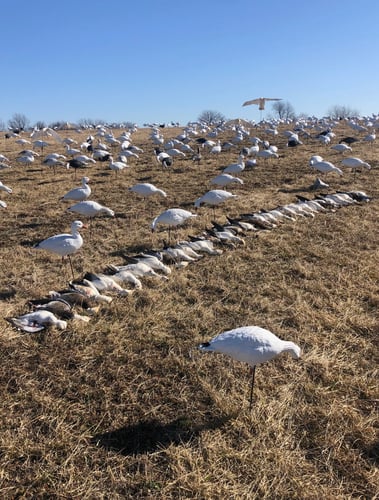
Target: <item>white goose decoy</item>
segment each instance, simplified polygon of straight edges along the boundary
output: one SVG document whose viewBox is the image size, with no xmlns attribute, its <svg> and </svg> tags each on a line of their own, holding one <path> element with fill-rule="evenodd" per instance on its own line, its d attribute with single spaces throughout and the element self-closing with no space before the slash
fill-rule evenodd
<svg viewBox="0 0 379 500">
<path fill-rule="evenodd" d="M 5 202 L 2 200 L 0 200 L 0 208 L 5 208 L 3 209 L 7 208 L 7 206 L 6 202 Z"/>
<path fill-rule="evenodd" d="M 183 209 L 177 208 L 172 208 L 167 210 L 166 210 L 156 217 L 154 219 L 151 225 L 152 233 L 156 230 L 157 226 L 161 224 L 162 225 L 168 226 L 168 235 L 170 240 L 170 235 L 171 227 L 175 227 L 179 226 L 183 224 L 188 220 L 198 216 L 188 211 Z"/>
<path fill-rule="evenodd" d="M 319 155 L 313 155 L 309 160 L 308 164 L 309 166 L 313 166 L 316 163 L 322 162 L 323 160 L 323 158 Z"/>
<path fill-rule="evenodd" d="M 125 296 L 129 295 L 134 292 L 123 288 L 114 280 L 112 276 L 106 275 L 102 273 L 86 273 L 84 277 L 85 281 L 90 281 L 100 292 L 105 291 L 111 291 L 116 293 L 121 296 Z"/>
<path fill-rule="evenodd" d="M 343 154 L 347 151 L 352 151 L 352 148 L 349 146 L 345 144 L 341 143 L 342 144 L 337 144 L 332 146 L 331 149 L 332 149 L 338 152 Z"/>
<path fill-rule="evenodd" d="M 209 191 L 202 196 L 195 200 L 194 205 L 196 208 L 200 208 L 201 205 L 204 204 L 210 205 L 214 207 L 230 199 L 234 199 L 238 197 L 238 196 L 224 190 L 219 190 L 218 189 Z"/>
<path fill-rule="evenodd" d="M 115 173 L 117 177 L 118 172 L 130 166 L 126 162 L 120 161 L 114 161 L 112 155 L 109 159 L 109 168 L 115 172 Z"/>
<path fill-rule="evenodd" d="M 290 341 L 285 341 L 280 339 L 274 334 L 268 330 L 257 326 L 245 326 L 221 333 L 208 342 L 203 343 L 199 345 L 199 349 L 203 351 L 213 351 L 227 354 L 236 360 L 248 363 L 252 369 L 252 380 L 250 394 L 250 410 L 252 405 L 253 390 L 256 365 L 263 363 L 272 359 L 283 352 L 289 352 L 294 358 L 298 359 L 301 354 L 301 350 L 298 345 Z"/>
<path fill-rule="evenodd" d="M 359 158 L 353 157 L 347 157 L 349 158 L 344 158 L 341 163 L 345 166 L 350 168 L 356 172 L 356 169 L 359 168 L 363 167 L 370 170 L 371 169 L 371 165 L 369 163 L 365 162 Z"/>
<path fill-rule="evenodd" d="M 58 255 L 62 257 L 62 259 L 67 256 L 69 260 L 73 277 L 74 273 L 70 256 L 78 251 L 83 246 L 83 240 L 79 232 L 79 230 L 85 227 L 81 221 L 77 220 L 71 224 L 71 234 L 63 233 L 65 234 L 59 234 L 48 238 L 35 245 L 34 248 L 39 249 L 43 249 Z"/>
<path fill-rule="evenodd" d="M 67 322 L 63 320 L 58 319 L 55 314 L 49 311 L 45 310 L 40 310 L 29 313 L 16 317 L 8 318 L 11 324 L 25 332 L 32 333 L 38 332 L 42 330 L 47 326 L 55 326 L 58 328 L 63 330 L 67 328 Z"/>
<path fill-rule="evenodd" d="M 82 201 L 86 200 L 90 195 L 91 193 L 91 189 L 89 185 L 88 184 L 90 180 L 87 176 L 82 178 L 82 183 L 81 187 L 74 188 L 69 191 L 62 197 L 59 199 L 65 201 L 65 200 Z"/>
<path fill-rule="evenodd" d="M 220 140 L 218 140 L 216 145 L 211 148 L 210 153 L 213 154 L 217 154 L 221 153 L 222 149 L 222 148 Z"/>
<path fill-rule="evenodd" d="M 243 171 L 245 168 L 244 156 L 243 155 L 239 155 L 237 162 L 238 163 L 231 164 L 224 168 L 223 171 L 224 174 L 237 174 Z"/>
<path fill-rule="evenodd" d="M 234 182 L 236 183 L 243 184 L 243 180 L 239 178 L 226 173 L 217 176 L 210 180 L 210 184 L 212 184 L 218 186 L 224 187 Z"/>
<path fill-rule="evenodd" d="M 13 192 L 11 188 L 5 185 L 0 181 L 0 191 L 4 191 L 8 193 L 8 194 L 12 194 L 12 192 Z"/>
<path fill-rule="evenodd" d="M 155 195 L 160 195 L 166 198 L 167 196 L 166 192 L 149 183 L 140 183 L 132 186 L 128 188 L 130 192 L 131 191 L 145 198 Z"/>
<path fill-rule="evenodd" d="M 343 174 L 342 170 L 337 167 L 334 166 L 331 162 L 325 161 L 321 161 L 310 164 L 310 167 L 321 172 L 326 174 L 330 172 L 336 173 L 341 176 L 343 175 Z"/>
<path fill-rule="evenodd" d="M 77 213 L 84 216 L 91 218 L 104 213 L 109 216 L 113 217 L 115 215 L 113 210 L 100 204 L 99 202 L 86 200 L 75 204 L 67 209 L 68 211 Z"/>
</svg>

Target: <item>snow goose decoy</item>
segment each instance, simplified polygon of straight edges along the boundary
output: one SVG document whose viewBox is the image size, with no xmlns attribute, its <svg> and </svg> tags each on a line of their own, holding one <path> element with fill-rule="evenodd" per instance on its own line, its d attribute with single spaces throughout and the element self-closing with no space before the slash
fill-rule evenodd
<svg viewBox="0 0 379 500">
<path fill-rule="evenodd" d="M 85 200 L 75 204 L 67 209 L 68 211 L 72 212 L 77 213 L 88 218 L 89 222 L 95 217 L 104 213 L 105 214 L 113 218 L 115 214 L 114 211 L 107 207 L 102 205 L 95 201 Z"/>
<path fill-rule="evenodd" d="M 167 210 L 166 210 L 156 217 L 154 219 L 151 225 L 152 232 L 154 232 L 158 225 L 163 225 L 168 226 L 168 236 L 170 240 L 170 232 L 172 227 L 177 227 L 184 224 L 188 220 L 192 218 L 197 217 L 197 214 L 194 214 L 189 211 L 183 209 L 177 208 L 172 208 Z"/>
<path fill-rule="evenodd" d="M 288 352 L 296 359 L 300 358 L 301 350 L 299 346 L 293 342 L 282 340 L 268 330 L 257 326 L 245 326 L 221 333 L 208 342 L 203 343 L 199 345 L 199 349 L 203 351 L 214 351 L 228 355 L 236 360 L 244 362 L 251 366 L 252 373 L 252 377 L 249 402 L 250 408 L 252 407 L 254 382 L 256 365 L 263 363 L 272 359 L 283 352 Z"/>
<path fill-rule="evenodd" d="M 243 180 L 239 178 L 226 173 L 217 176 L 210 180 L 210 184 L 223 187 L 227 186 L 228 184 L 235 183 L 243 184 Z"/>
<path fill-rule="evenodd" d="M 66 257 L 68 257 L 73 277 L 74 273 L 71 259 L 71 255 L 77 252 L 83 246 L 83 240 L 79 232 L 80 229 L 85 228 L 84 224 L 80 220 L 76 220 L 71 225 L 71 234 L 59 234 L 48 238 L 35 245 L 34 248 L 46 250 L 62 257 L 62 261 Z"/>
<path fill-rule="evenodd" d="M 150 197 L 154 195 L 160 195 L 166 198 L 167 196 L 166 192 L 149 183 L 140 183 L 132 186 L 128 188 L 130 192 L 131 191 L 144 198 Z"/>
<path fill-rule="evenodd" d="M 343 154 L 348 151 L 352 151 L 352 148 L 349 146 L 343 143 L 339 144 L 337 144 L 332 146 L 331 149 L 333 149 L 333 150 Z"/>
<path fill-rule="evenodd" d="M 69 200 L 72 201 L 83 201 L 87 199 L 90 195 L 91 193 L 91 189 L 89 185 L 90 180 L 87 176 L 82 178 L 82 183 L 81 187 L 74 188 L 67 192 L 64 196 L 59 199 L 63 201 Z"/>
<path fill-rule="evenodd" d="M 321 172 L 326 174 L 326 175 L 330 172 L 336 173 L 341 176 L 343 175 L 343 174 L 342 170 L 337 167 L 330 162 L 326 161 L 322 160 L 324 161 L 320 161 L 310 164 L 310 167 Z"/>
<path fill-rule="evenodd" d="M 0 181 L 0 191 L 4 191 L 8 193 L 8 194 L 12 194 L 12 192 L 13 192 L 11 188 L 5 185 Z"/>
<path fill-rule="evenodd" d="M 237 162 L 229 165 L 223 169 L 223 173 L 226 174 L 237 174 L 243 171 L 245 168 L 244 156 L 243 155 L 239 155 Z"/>
<path fill-rule="evenodd" d="M 102 273 L 85 273 L 84 279 L 91 282 L 100 292 L 105 291 L 109 291 L 114 292 L 121 296 L 125 296 L 129 295 L 134 292 L 123 288 L 114 280 L 112 276 L 106 275 Z"/>
<path fill-rule="evenodd" d="M 365 162 L 359 158 L 355 157 L 347 157 L 342 160 L 342 165 L 351 168 L 352 173 L 354 170 L 354 177 L 356 174 L 357 169 L 363 167 L 369 170 L 371 169 L 371 165 L 369 163 Z"/>
<path fill-rule="evenodd" d="M 30 333 L 34 333 L 43 330 L 48 326 L 55 326 L 58 328 L 63 330 L 67 328 L 67 322 L 64 320 L 59 320 L 52 312 L 45 310 L 41 310 L 32 312 L 16 317 L 9 318 L 8 321 L 12 324 L 17 328 L 25 332 Z"/>
<path fill-rule="evenodd" d="M 214 216 L 215 218 L 215 207 L 227 201 L 227 200 L 234 199 L 238 198 L 238 196 L 224 190 L 219 190 L 217 189 L 209 191 L 202 196 L 196 199 L 194 203 L 195 208 L 200 208 L 202 204 L 209 205 L 213 207 Z"/>
</svg>

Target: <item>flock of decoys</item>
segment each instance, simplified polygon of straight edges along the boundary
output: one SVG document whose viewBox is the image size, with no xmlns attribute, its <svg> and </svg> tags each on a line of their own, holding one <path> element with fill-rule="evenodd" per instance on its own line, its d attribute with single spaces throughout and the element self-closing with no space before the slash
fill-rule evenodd
<svg viewBox="0 0 379 500">
<path fill-rule="evenodd" d="M 168 280 L 173 268 L 182 268 L 208 255 L 215 256 L 221 255 L 225 249 L 243 245 L 250 234 L 271 230 L 288 221 L 293 221 L 354 204 L 367 202 L 371 199 L 364 192 L 352 190 L 330 194 L 318 193 L 313 198 L 297 195 L 296 201 L 267 210 L 248 212 L 232 217 L 226 216 L 226 223 L 214 222 L 200 234 L 171 244 L 171 231 L 198 216 L 190 211 L 179 208 L 168 208 L 154 218 L 151 224 L 152 232 L 162 226 L 168 230 L 168 240 L 162 248 L 124 257 L 127 263 L 122 265 L 111 264 L 99 271 L 85 273 L 81 279 L 75 279 L 71 256 L 81 249 L 83 241 L 80 231 L 86 226 L 80 219 L 71 223 L 71 232 L 52 236 L 38 243 L 34 248 L 47 251 L 68 259 L 73 277 L 65 289 L 50 291 L 47 296 L 28 301 L 28 312 L 6 319 L 19 330 L 30 333 L 39 332 L 50 326 L 65 330 L 70 321 L 88 322 L 94 315 L 98 314 L 102 305 L 111 303 L 115 297 L 127 297 L 142 287 L 145 278 Z M 300 357 L 300 347 L 293 343 L 281 340 L 271 332 L 256 326 L 247 326 L 225 332 L 199 346 L 200 350 L 222 352 L 247 363 L 252 367 L 251 404 L 254 381 L 255 366 L 272 358 L 283 351 L 289 352 L 296 358 Z M 278 158 L 277 148 L 268 144 L 260 151 L 258 138 L 251 138 L 252 146 L 241 151 L 236 162 L 228 166 L 209 182 L 216 187 L 194 200 L 194 210 L 205 204 L 213 208 L 238 196 L 224 189 L 232 184 L 243 184 L 243 180 L 235 176 L 244 170 L 248 160 L 253 167 L 257 159 L 247 160 L 248 155 L 257 158 Z M 70 144 L 66 143 L 66 155 L 50 154 L 41 162 L 55 169 L 61 166 L 77 170 L 97 161 L 108 161 L 110 170 L 117 172 L 128 166 L 126 158 L 138 157 L 139 148 L 130 149 L 130 135 L 126 134 L 116 141 L 122 150 L 116 162 L 106 146 L 93 149 L 93 137 L 88 138 L 84 145 L 91 157 L 81 154 L 81 150 L 73 149 Z M 208 147 L 211 155 L 220 154 L 223 146 L 219 140 L 215 142 L 210 140 L 198 141 L 197 152 L 185 140 L 189 134 L 182 134 L 186 153 L 176 147 L 178 142 L 174 141 L 162 151 L 162 140 L 158 130 L 154 130 L 151 137 L 156 145 L 155 154 L 157 161 L 165 168 L 171 167 L 176 156 L 192 153 L 192 162 L 201 162 L 201 148 Z M 90 219 L 101 213 L 114 217 L 114 211 L 94 201 L 87 200 L 91 196 L 90 177 L 84 176 L 79 187 L 73 188 L 61 197 L 61 201 L 76 202 L 66 210 Z M 342 170 L 315 154 L 309 161 L 309 167 L 325 174 L 332 172 L 342 176 Z M 167 198 L 166 192 L 149 183 L 138 183 L 128 189 L 145 198 L 157 195 Z M 371 168 L 368 163 L 354 157 L 342 158 L 342 164 L 355 171 L 359 168 Z M 31 150 L 23 150 L 16 160 L 21 163 L 31 164 L 37 154 Z M 343 155 L 351 151 L 350 142 L 346 141 L 332 147 Z M 318 177 L 309 190 L 319 190 L 329 186 Z M 302 144 L 296 133 L 288 136 L 291 146 Z M 0 190 L 12 194 L 12 189 L 0 182 Z M 2 154 L 0 161 L 9 161 Z M 46 144 L 38 143 L 42 151 Z M 5 202 L 0 202 L 2 207 L 6 207 Z"/>
</svg>

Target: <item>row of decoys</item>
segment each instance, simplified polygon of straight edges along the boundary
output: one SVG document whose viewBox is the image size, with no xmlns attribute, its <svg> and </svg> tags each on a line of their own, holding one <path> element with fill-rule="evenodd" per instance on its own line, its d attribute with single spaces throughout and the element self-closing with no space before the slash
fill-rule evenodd
<svg viewBox="0 0 379 500">
<path fill-rule="evenodd" d="M 112 264 L 100 272 L 88 272 L 79 280 L 75 280 L 71 256 L 83 246 L 83 239 L 79 231 L 85 226 L 80 220 L 74 221 L 71 226 L 71 233 L 52 236 L 35 245 L 35 249 L 43 249 L 69 259 L 73 278 L 67 289 L 50 292 L 47 297 L 30 301 L 29 305 L 33 310 L 16 317 L 8 318 L 16 328 L 26 332 L 38 332 L 51 325 L 64 330 L 69 320 L 89 321 L 92 315 L 97 313 L 101 304 L 110 303 L 114 294 L 121 297 L 131 295 L 134 291 L 142 288 L 142 279 L 149 278 L 167 280 L 171 274 L 171 266 L 182 268 L 208 255 L 216 256 L 222 254 L 222 247 L 233 247 L 244 243 L 247 233 L 273 229 L 283 222 L 305 217 L 313 217 L 318 213 L 336 209 L 346 206 L 370 201 L 370 197 L 362 191 L 348 191 L 329 194 L 319 194 L 312 199 L 298 195 L 297 201 L 268 210 L 240 214 L 236 217 L 227 217 L 227 221 L 223 224 L 215 222 L 200 235 L 190 237 L 172 245 L 164 241 L 164 247 L 158 251 L 149 250 L 135 256 L 124 256 L 127 262 L 123 264 Z M 160 215 L 185 212 L 194 215 L 181 209 L 169 209 Z M 179 219 L 176 225 L 182 225 L 189 217 Z M 161 223 L 166 226 L 169 220 L 162 218 Z M 77 314 L 78 307 L 85 313 Z M 157 222 L 151 226 L 156 228 Z"/>
</svg>

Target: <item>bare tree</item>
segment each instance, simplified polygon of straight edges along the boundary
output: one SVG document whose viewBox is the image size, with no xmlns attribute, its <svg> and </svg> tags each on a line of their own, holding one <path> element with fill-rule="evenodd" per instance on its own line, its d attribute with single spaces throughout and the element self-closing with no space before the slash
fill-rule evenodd
<svg viewBox="0 0 379 500">
<path fill-rule="evenodd" d="M 293 120 L 295 117 L 295 112 L 294 108 L 290 102 L 286 101 L 277 101 L 272 104 L 272 108 L 276 115 L 279 119 L 289 120 Z"/>
<path fill-rule="evenodd" d="M 344 105 L 335 105 L 331 107 L 330 107 L 327 114 L 332 118 L 335 119 L 341 119 L 359 115 L 359 111 L 357 110 Z"/>
<path fill-rule="evenodd" d="M 28 118 L 24 115 L 16 112 L 8 122 L 8 127 L 12 130 L 24 130 L 29 127 L 29 122 Z"/>
<path fill-rule="evenodd" d="M 217 111 L 209 110 L 204 110 L 198 117 L 198 121 L 204 122 L 208 125 L 216 125 L 221 123 L 225 121 L 226 120 L 225 116 L 221 113 Z"/>
<path fill-rule="evenodd" d="M 40 120 L 35 123 L 35 128 L 39 129 L 37 130 L 41 130 L 47 127 L 46 126 L 46 125 L 44 121 L 43 121 Z"/>
</svg>

